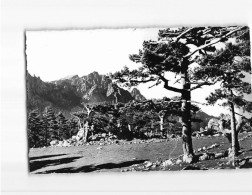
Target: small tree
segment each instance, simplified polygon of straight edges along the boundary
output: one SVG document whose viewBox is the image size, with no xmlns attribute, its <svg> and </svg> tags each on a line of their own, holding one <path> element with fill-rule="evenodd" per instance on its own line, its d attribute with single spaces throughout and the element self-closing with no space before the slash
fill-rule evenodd
<svg viewBox="0 0 252 195">
<path fill-rule="evenodd" d="M 37 147 L 42 146 L 41 137 L 42 139 L 42 123 L 40 117 L 40 116 L 37 109 L 29 113 L 28 118 L 28 143 L 29 147 Z"/>
<path fill-rule="evenodd" d="M 70 130 L 70 137 L 71 137 L 77 133 L 79 128 L 78 124 L 78 120 L 76 120 L 76 117 L 70 117 L 72 118 L 68 119 L 67 123 Z"/>
<path fill-rule="evenodd" d="M 52 108 L 50 107 L 46 107 L 43 115 L 43 119 L 44 127 L 46 131 L 45 134 L 45 138 L 46 144 L 54 139 L 60 140 L 59 139 L 59 128 L 57 120 L 54 112 Z"/>
<path fill-rule="evenodd" d="M 68 127 L 67 121 L 68 121 L 65 117 L 60 111 L 57 116 L 59 128 L 59 136 L 60 140 L 65 139 L 71 138 L 70 137 L 71 135 L 70 134 L 69 125 Z"/>
</svg>

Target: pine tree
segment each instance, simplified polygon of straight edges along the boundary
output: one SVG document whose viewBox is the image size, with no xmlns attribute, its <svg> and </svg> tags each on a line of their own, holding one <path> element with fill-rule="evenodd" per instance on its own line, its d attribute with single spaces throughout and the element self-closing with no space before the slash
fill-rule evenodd
<svg viewBox="0 0 252 195">
<path fill-rule="evenodd" d="M 75 117 L 71 117 L 67 122 L 68 126 L 70 130 L 70 137 L 72 137 L 72 136 L 77 134 L 78 133 L 78 129 L 79 125 L 78 127 L 78 122 Z"/>
<path fill-rule="evenodd" d="M 51 142 L 49 141 L 55 140 L 53 139 L 59 140 L 59 128 L 57 120 L 54 112 L 52 108 L 50 107 L 46 107 L 45 109 L 44 116 L 45 130 L 46 128 L 45 140 L 47 144 Z"/>
<path fill-rule="evenodd" d="M 194 156 L 191 133 L 191 118 L 190 114 L 191 106 L 191 91 L 199 88 L 205 85 L 210 85 L 215 84 L 216 81 L 207 78 L 195 79 L 193 74 L 190 70 L 190 66 L 197 61 L 198 58 L 207 54 L 208 53 L 215 51 L 215 44 L 226 41 L 232 35 L 239 31 L 246 29 L 246 27 L 195 27 L 191 28 L 181 28 L 160 30 L 159 32 L 157 41 L 143 41 L 143 49 L 137 54 L 130 55 L 130 59 L 134 62 L 143 64 L 142 66 L 134 70 L 130 70 L 126 67 L 121 71 L 111 75 L 115 79 L 120 83 L 124 83 L 127 87 L 135 86 L 141 83 L 155 82 L 155 86 L 163 83 L 165 89 L 181 94 L 182 128 L 182 137 L 183 143 L 184 161 L 192 162 Z M 169 83 L 170 78 L 167 78 L 167 72 L 171 72 L 178 76 L 177 82 L 181 83 L 181 88 L 174 87 Z"/>
<path fill-rule="evenodd" d="M 29 147 L 38 147 L 42 146 L 41 140 L 42 136 L 41 137 L 42 129 L 42 123 L 40 117 L 40 116 L 37 109 L 29 113 L 28 120 L 28 141 Z"/>
<path fill-rule="evenodd" d="M 225 47 L 219 50 L 213 55 L 205 55 L 198 63 L 205 68 L 196 71 L 195 74 L 198 78 L 202 77 L 206 77 L 211 78 L 218 81 L 220 87 L 217 89 L 206 98 L 210 104 L 214 104 L 220 100 L 224 101 L 221 105 L 229 108 L 230 112 L 231 120 L 231 125 L 232 145 L 233 153 L 236 157 L 240 148 L 238 140 L 238 134 L 242 127 L 246 122 L 245 117 L 241 118 L 236 124 L 235 107 L 239 108 L 243 108 L 244 110 L 249 111 L 249 105 L 252 103 L 244 98 L 245 94 L 251 94 L 251 84 L 244 81 L 245 76 L 245 72 L 251 74 L 250 56 L 249 33 L 249 29 L 248 29 L 241 34 L 239 32 L 236 36 L 238 37 L 235 43 L 227 43 Z"/>
<path fill-rule="evenodd" d="M 59 139 L 61 140 L 65 139 L 63 140 L 70 138 L 71 136 L 69 126 L 67 123 L 68 120 L 65 117 L 60 111 L 57 116 L 59 128 Z"/>
</svg>

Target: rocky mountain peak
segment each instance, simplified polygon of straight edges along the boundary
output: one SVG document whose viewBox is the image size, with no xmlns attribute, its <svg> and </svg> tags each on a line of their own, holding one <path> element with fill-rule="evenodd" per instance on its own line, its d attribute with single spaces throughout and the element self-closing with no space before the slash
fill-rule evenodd
<svg viewBox="0 0 252 195">
<path fill-rule="evenodd" d="M 135 97 L 133 98 L 139 101 L 145 101 L 146 99 L 137 88 L 133 88 L 131 92 L 130 92 L 132 96 L 133 97 Z"/>
<path fill-rule="evenodd" d="M 77 75 L 71 75 L 55 81 L 47 83 L 39 79 L 40 78 L 30 76 L 28 72 L 27 78 L 28 78 L 27 82 L 29 98 L 29 109 L 32 109 L 38 105 L 42 108 L 46 105 L 56 106 L 60 109 L 65 110 L 66 108 L 70 110 L 77 106 L 82 102 L 88 103 L 105 102 L 121 102 L 125 103 L 135 99 L 140 100 L 145 100 L 138 89 L 133 89 L 131 93 L 128 91 L 123 89 L 112 83 L 111 79 L 108 78 L 104 75 L 99 75 L 99 73 L 95 71 L 85 76 L 80 77 Z"/>
</svg>

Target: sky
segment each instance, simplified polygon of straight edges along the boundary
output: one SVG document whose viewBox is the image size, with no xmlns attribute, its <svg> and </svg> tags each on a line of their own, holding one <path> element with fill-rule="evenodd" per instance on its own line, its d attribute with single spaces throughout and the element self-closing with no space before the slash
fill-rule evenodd
<svg viewBox="0 0 252 195">
<path fill-rule="evenodd" d="M 130 28 L 128 29 L 108 29 L 86 30 L 74 30 L 52 31 L 26 31 L 26 44 L 27 66 L 28 72 L 32 75 L 38 76 L 44 81 L 51 81 L 60 79 L 70 75 L 75 75 L 84 76 L 96 70 L 99 74 L 106 74 L 121 70 L 125 65 L 132 69 L 138 67 L 139 65 L 129 60 L 129 54 L 137 54 L 142 47 L 143 40 L 156 40 L 157 38 L 158 28 L 152 28 L 140 29 Z M 150 89 L 151 83 L 146 84 L 141 84 L 138 88 L 146 98 L 161 98 L 165 96 L 170 97 L 179 94 L 164 89 L 162 85 L 157 86 Z M 206 86 L 192 91 L 192 100 L 203 103 L 206 103 L 205 98 L 216 89 L 216 86 Z M 228 113 L 227 109 L 217 106 L 205 106 L 199 105 L 203 111 L 211 115 L 218 116 L 222 113 Z"/>
</svg>

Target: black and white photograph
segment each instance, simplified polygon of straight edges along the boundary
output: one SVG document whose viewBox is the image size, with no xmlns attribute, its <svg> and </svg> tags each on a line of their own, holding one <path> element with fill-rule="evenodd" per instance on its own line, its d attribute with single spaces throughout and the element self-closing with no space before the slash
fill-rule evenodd
<svg viewBox="0 0 252 195">
<path fill-rule="evenodd" d="M 7 195 L 54 194 L 60 195 L 71 194 L 167 194 L 251 194 L 252 160 L 252 82 L 251 48 L 252 0 L 222 0 L 217 2 L 210 0 L 28 0 L 1 0 L 1 78 L 0 86 L 1 170 L 1 194 Z"/>
<path fill-rule="evenodd" d="M 248 26 L 205 26 L 201 27 L 143 28 L 110 29 L 26 31 L 25 36 L 27 111 L 27 129 L 29 172 L 33 174 L 41 174 L 119 172 L 133 172 L 201 170 L 242 169 L 252 168 L 252 115 L 250 39 Z"/>
</svg>

